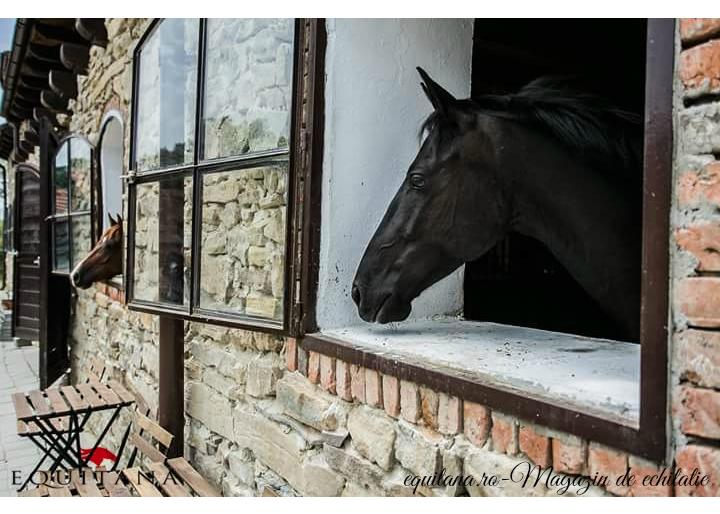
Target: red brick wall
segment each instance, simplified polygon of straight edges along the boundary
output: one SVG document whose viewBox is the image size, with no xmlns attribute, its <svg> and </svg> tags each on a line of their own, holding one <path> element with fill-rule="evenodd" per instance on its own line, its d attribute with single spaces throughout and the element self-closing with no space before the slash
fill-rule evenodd
<svg viewBox="0 0 720 514">
<path fill-rule="evenodd" d="M 720 496 L 720 339 L 720 160 L 720 101 L 717 96 L 720 92 L 720 19 L 683 19 L 679 22 L 682 46 L 677 67 L 679 81 L 676 141 L 676 188 L 673 227 L 675 249 L 673 269 L 673 301 L 672 416 L 676 466 L 685 469 L 698 468 L 713 476 L 713 483 L 703 487 L 675 489 L 677 495 Z"/>
</svg>

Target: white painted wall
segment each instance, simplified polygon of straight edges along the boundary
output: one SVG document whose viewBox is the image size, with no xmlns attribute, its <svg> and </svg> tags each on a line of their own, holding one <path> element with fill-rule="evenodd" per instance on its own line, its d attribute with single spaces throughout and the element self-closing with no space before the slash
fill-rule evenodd
<svg viewBox="0 0 720 514">
<path fill-rule="evenodd" d="M 332 19 L 327 22 L 328 41 L 326 59 L 326 94 L 322 217 L 317 319 L 320 329 L 327 329 L 362 323 L 350 295 L 352 281 L 365 248 L 419 149 L 418 130 L 422 121 L 432 110 L 423 93 L 415 67 L 422 66 L 431 76 L 459 98 L 469 97 L 471 84 L 472 20 L 407 19 L 357 20 Z M 424 292 L 413 304 L 412 318 L 458 312 L 462 307 L 462 269 L 453 274 Z"/>
<path fill-rule="evenodd" d="M 100 144 L 100 166 L 102 178 L 102 198 L 103 212 L 101 216 L 103 231 L 110 227 L 110 223 L 108 217 L 108 213 L 115 217 L 123 214 L 122 201 L 123 190 L 122 186 L 123 160 L 123 145 L 124 141 L 123 126 L 119 115 L 110 115 L 107 120 Z"/>
</svg>

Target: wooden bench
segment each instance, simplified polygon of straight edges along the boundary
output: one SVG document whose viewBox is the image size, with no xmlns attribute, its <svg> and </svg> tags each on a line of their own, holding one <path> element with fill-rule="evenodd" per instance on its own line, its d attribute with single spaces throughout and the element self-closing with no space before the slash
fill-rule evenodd
<svg viewBox="0 0 720 514">
<path fill-rule="evenodd" d="M 88 469 L 72 469 L 69 475 L 58 475 L 59 478 L 18 494 L 25 496 L 48 497 L 53 496 L 128 496 L 157 497 L 166 496 L 177 497 L 200 496 L 204 497 L 221 496 L 219 492 L 190 465 L 183 457 L 167 458 L 168 451 L 173 441 L 173 436 L 148 416 L 149 410 L 143 400 L 138 397 L 136 408 L 133 413 L 131 425 L 127 441 L 133 448 L 128 461 L 128 467 L 119 472 L 98 469 L 96 473 Z"/>
<path fill-rule="evenodd" d="M 167 453 L 173 441 L 173 436 L 156 422 L 136 409 L 133 418 L 133 426 L 129 441 L 134 447 L 128 463 L 128 467 L 122 471 L 122 475 L 129 487 L 136 495 L 145 497 L 162 496 L 184 497 L 189 496 L 201 496 L 205 497 L 220 496 L 219 492 L 192 467 L 183 457 L 167 459 Z M 137 458 L 142 462 L 134 467 Z"/>
</svg>

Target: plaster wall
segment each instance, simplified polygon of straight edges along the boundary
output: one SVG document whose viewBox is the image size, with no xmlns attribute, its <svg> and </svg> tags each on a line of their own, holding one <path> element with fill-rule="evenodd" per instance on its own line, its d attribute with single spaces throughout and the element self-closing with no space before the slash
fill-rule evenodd
<svg viewBox="0 0 720 514">
<path fill-rule="evenodd" d="M 323 194 L 317 321 L 322 330 L 359 322 L 359 318 L 350 294 L 353 278 L 364 251 L 419 148 L 418 128 L 433 109 L 421 89 L 415 66 L 421 66 L 458 98 L 470 96 L 473 23 L 472 19 L 415 19 L 353 20 L 333 19 L 327 21 L 325 131 L 322 190 Z M 414 300 L 411 318 L 422 318 L 430 315 L 458 313 L 463 307 L 463 270 L 459 269 Z"/>
</svg>

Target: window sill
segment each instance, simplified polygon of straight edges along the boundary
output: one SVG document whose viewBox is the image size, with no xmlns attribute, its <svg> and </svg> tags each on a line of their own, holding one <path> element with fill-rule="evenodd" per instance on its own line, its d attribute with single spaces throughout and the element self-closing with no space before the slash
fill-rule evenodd
<svg viewBox="0 0 720 514">
<path fill-rule="evenodd" d="M 462 320 L 445 317 L 386 325 L 362 324 L 306 335 L 301 344 L 302 349 L 326 355 L 422 385 L 517 416 L 523 419 L 647 456 L 656 450 L 644 439 L 640 430 L 640 344 L 589 338 L 512 326 Z"/>
</svg>

